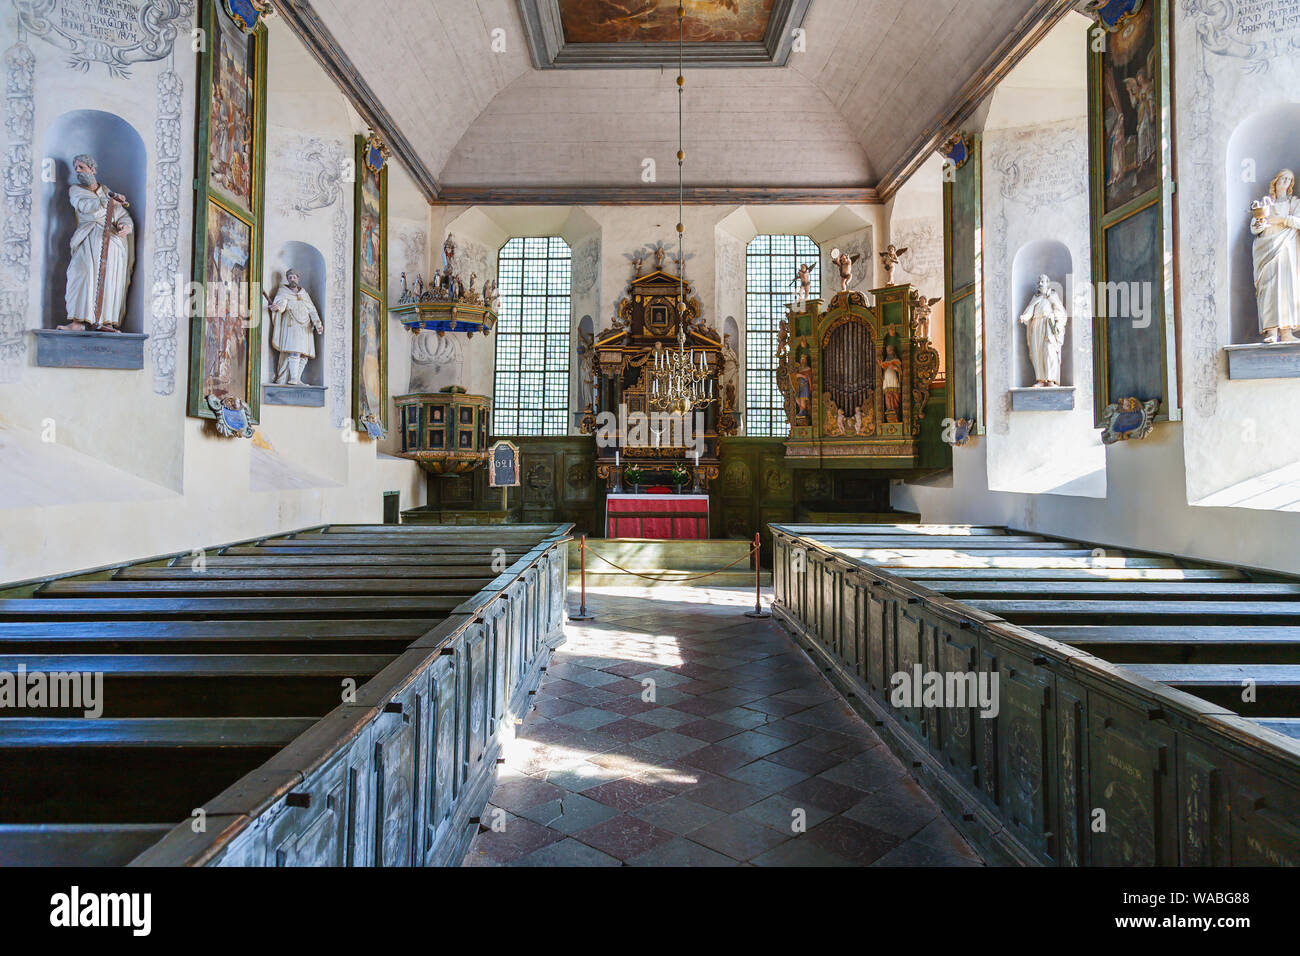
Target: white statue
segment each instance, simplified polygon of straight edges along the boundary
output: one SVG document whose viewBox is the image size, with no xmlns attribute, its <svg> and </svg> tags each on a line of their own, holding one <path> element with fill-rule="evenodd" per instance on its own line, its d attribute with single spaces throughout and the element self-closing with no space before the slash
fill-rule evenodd
<svg viewBox="0 0 1300 956">
<path fill-rule="evenodd" d="M 112 192 L 97 180 L 97 163 L 93 157 L 84 154 L 74 157 L 74 167 L 77 183 L 69 187 L 69 199 L 77 217 L 77 228 L 72 237 L 65 298 L 68 321 L 61 329 L 80 331 L 88 328 L 100 331 L 120 331 L 125 316 L 127 297 L 134 261 L 134 224 L 127 211 L 128 204 L 124 196 Z"/>
<path fill-rule="evenodd" d="M 1026 326 L 1027 343 L 1035 374 L 1035 386 L 1059 386 L 1062 349 L 1067 320 L 1066 310 L 1048 275 L 1040 275 L 1037 286 L 1037 290 L 1019 319 L 1020 323 Z"/>
<path fill-rule="evenodd" d="M 296 269 L 289 269 L 270 307 L 272 322 L 271 344 L 279 356 L 274 384 L 303 385 L 302 376 L 308 360 L 316 356 L 314 332 L 323 332 L 323 323 L 309 294 L 300 286 L 300 276 Z"/>
<path fill-rule="evenodd" d="M 1268 343 L 1297 341 L 1294 330 L 1300 326 L 1300 200 L 1294 196 L 1295 175 L 1290 169 L 1283 169 L 1272 179 L 1268 196 L 1253 203 L 1250 230 L 1255 237 L 1253 244 L 1254 275 L 1260 330 Z"/>
</svg>

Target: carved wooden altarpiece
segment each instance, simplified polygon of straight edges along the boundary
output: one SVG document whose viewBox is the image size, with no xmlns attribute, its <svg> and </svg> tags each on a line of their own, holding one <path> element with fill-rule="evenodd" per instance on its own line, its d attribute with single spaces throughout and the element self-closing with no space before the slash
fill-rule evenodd
<svg viewBox="0 0 1300 956">
<path fill-rule="evenodd" d="M 652 365 L 656 344 L 666 351 L 678 349 L 678 322 L 684 324 L 686 347 L 705 356 L 715 395 L 719 395 L 724 363 L 721 336 L 701 320 L 701 307 L 689 281 L 658 268 L 646 275 L 634 277 L 608 328 L 597 334 L 593 343 L 595 376 L 594 405 L 585 410 L 582 428 L 588 434 L 596 428 L 596 416 L 603 412 L 619 415 L 620 409 L 653 417 L 664 410 L 652 406 Z M 648 483 L 670 483 L 669 472 L 675 464 L 684 466 L 701 488 L 718 475 L 718 423 L 732 417 L 720 399 L 704 409 L 704 446 L 697 463 L 692 449 L 682 444 L 673 444 L 668 433 L 646 442 L 618 446 L 619 466 L 615 466 L 615 447 L 598 447 L 596 474 L 611 488 L 617 483 L 620 470 L 636 464 L 647 474 Z"/>
</svg>

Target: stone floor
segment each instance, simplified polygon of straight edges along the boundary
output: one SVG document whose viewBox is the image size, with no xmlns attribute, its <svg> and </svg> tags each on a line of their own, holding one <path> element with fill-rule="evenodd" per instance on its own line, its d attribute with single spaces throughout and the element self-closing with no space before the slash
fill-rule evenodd
<svg viewBox="0 0 1300 956">
<path fill-rule="evenodd" d="M 847 706 L 793 641 L 773 622 L 742 617 L 753 601 L 752 591 L 675 587 L 588 589 L 588 605 L 596 620 L 568 623 L 566 644 L 555 653 L 532 709 L 506 749 L 499 780 L 464 865 L 612 866 L 855 865 L 979 866 L 980 860 L 872 730 Z"/>
</svg>

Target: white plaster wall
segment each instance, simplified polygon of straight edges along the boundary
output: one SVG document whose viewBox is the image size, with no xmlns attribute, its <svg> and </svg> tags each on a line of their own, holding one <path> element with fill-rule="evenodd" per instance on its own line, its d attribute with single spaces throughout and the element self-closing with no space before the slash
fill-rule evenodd
<svg viewBox="0 0 1300 956">
<path fill-rule="evenodd" d="M 351 185 L 331 181 L 329 165 L 337 155 L 350 159 L 357 118 L 283 25 L 270 19 L 266 232 L 264 248 L 268 273 L 285 241 L 309 242 L 321 249 L 330 270 L 323 304 L 331 395 L 323 409 L 263 405 L 261 422 L 252 441 L 219 439 L 206 422 L 184 416 L 190 329 L 161 301 L 145 315 L 145 369 L 135 371 L 36 368 L 30 335 L 7 335 L 9 328 L 38 328 L 43 239 L 49 227 L 42 208 L 24 207 L 7 193 L 3 271 L 0 278 L 0 493 L 0 581 L 13 581 L 165 553 L 190 550 L 328 521 L 379 521 L 384 490 L 398 490 L 403 508 L 420 504 L 423 483 L 414 464 L 384 455 L 394 438 L 377 447 L 336 425 L 338 408 L 350 409 L 348 371 L 351 343 Z M 69 68 L 65 51 L 45 38 L 18 33 L 12 7 L 0 22 L 0 39 L 10 71 L 19 66 L 19 91 L 30 63 L 31 120 L 6 125 L 6 174 L 21 186 L 22 157 L 39 176 L 42 133 L 67 109 L 98 109 L 118 114 L 141 134 L 149 154 L 149 215 L 137 223 L 135 283 L 190 281 L 196 60 L 189 47 L 192 16 L 179 21 L 176 49 L 159 61 L 133 63 L 129 77 L 111 76 L 103 64 L 92 63 L 86 72 Z M 427 223 L 427 206 L 397 167 L 390 175 L 390 223 Z M 390 326 L 390 368 L 405 370 L 407 344 Z M 346 247 L 340 271 L 334 251 L 340 228 Z M 175 204 L 174 220 L 155 217 Z"/>
<path fill-rule="evenodd" d="M 1234 308 L 1246 308 L 1249 318 L 1236 324 L 1257 328 L 1257 317 L 1249 302 L 1236 302 L 1228 285 L 1229 224 L 1240 224 L 1248 214 L 1247 208 L 1227 208 L 1229 179 L 1251 175 L 1246 167 L 1227 168 L 1228 139 L 1239 124 L 1261 110 L 1300 102 L 1300 19 L 1297 3 L 1246 0 L 1229 6 L 1196 0 L 1175 6 L 1177 160 L 1179 239 L 1178 275 L 1187 499 L 1194 502 L 1225 488 L 1294 463 L 1300 456 L 1294 410 L 1300 407 L 1300 379 L 1228 381 L 1223 346 L 1230 344 Z M 1259 155 L 1252 195 L 1263 196 L 1278 164 L 1300 170 L 1300 129 L 1281 130 L 1290 147 L 1268 157 L 1243 143 L 1244 158 Z"/>
<path fill-rule="evenodd" d="M 1106 497 L 1093 499 L 1055 494 L 1010 493 L 996 490 L 1000 432 L 993 426 L 989 434 L 955 450 L 952 476 L 893 487 L 893 506 L 920 513 L 924 521 L 987 523 L 1130 548 L 1140 548 L 1293 573 L 1300 572 L 1300 514 L 1286 512 L 1194 505 L 1210 493 L 1295 462 L 1300 454 L 1291 410 L 1300 398 L 1300 384 L 1293 380 L 1229 382 L 1221 350 L 1230 340 L 1232 321 L 1228 276 L 1227 224 L 1246 210 L 1229 210 L 1226 203 L 1228 177 L 1242 171 L 1226 169 L 1229 139 L 1237 124 L 1259 110 L 1295 101 L 1294 80 L 1300 73 L 1300 32 L 1294 4 L 1254 0 L 1231 6 L 1193 0 L 1173 6 L 1176 54 L 1176 128 L 1180 355 L 1184 421 L 1159 425 L 1147 439 L 1113 445 L 1106 452 Z M 998 245 L 998 225 L 989 218 L 997 208 L 998 156 L 1006 153 L 1011 116 L 993 109 L 985 139 L 985 239 Z M 986 280 L 1000 268 L 986 245 Z M 1259 169 L 1261 195 L 1275 170 Z M 1040 99 L 1031 115 L 1041 120 L 1046 106 Z M 997 367 L 999 353 L 990 353 L 986 371 Z M 986 283 L 991 302 L 997 297 L 997 282 Z M 996 322 L 998 309 L 989 307 L 989 322 Z M 1076 360 L 1076 385 L 1085 385 Z M 1009 450 L 1022 455 L 1033 455 L 1022 446 Z M 1076 267 L 1091 260 L 1075 255 Z"/>
<path fill-rule="evenodd" d="M 1044 125 L 984 131 L 984 200 L 985 344 L 984 381 L 987 397 L 987 449 L 990 487 L 1011 491 L 1035 490 L 1104 495 L 1104 450 L 1093 424 L 1092 341 L 1090 244 L 1088 227 L 1087 136 L 1085 120 L 1076 118 Z M 1073 411 L 1013 411 L 1011 389 L 1033 383 L 1019 377 L 1019 366 L 1028 356 L 1024 345 L 1025 331 L 1018 318 L 1028 303 L 1024 281 L 1016 283 L 1012 265 L 1021 250 L 1043 240 L 1059 241 L 1068 251 L 1072 271 L 1050 277 L 1062 286 L 1061 294 L 1069 316 L 1062 366 L 1075 390 Z M 1076 97 L 1082 101 L 1085 91 L 1080 85 Z"/>
</svg>

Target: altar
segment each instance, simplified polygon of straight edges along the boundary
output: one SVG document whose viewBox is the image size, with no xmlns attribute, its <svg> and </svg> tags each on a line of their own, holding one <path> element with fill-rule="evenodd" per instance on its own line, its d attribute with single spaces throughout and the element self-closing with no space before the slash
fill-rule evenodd
<svg viewBox="0 0 1300 956">
<path fill-rule="evenodd" d="M 701 540 L 709 538 L 709 497 L 705 494 L 637 494 L 611 493 L 606 496 L 606 537 L 611 538 L 640 538 L 674 540 Z"/>
</svg>

